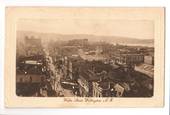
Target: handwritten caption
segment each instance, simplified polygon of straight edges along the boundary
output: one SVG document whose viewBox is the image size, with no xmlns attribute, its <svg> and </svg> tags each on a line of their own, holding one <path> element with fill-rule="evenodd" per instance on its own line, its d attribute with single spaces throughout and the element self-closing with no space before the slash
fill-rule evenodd
<svg viewBox="0 0 170 115">
<path fill-rule="evenodd" d="M 67 97 L 63 98 L 64 102 L 88 102 L 95 103 L 108 102 L 112 102 L 113 100 L 113 98 L 86 98 L 88 97 L 80 98 L 65 98 Z"/>
</svg>

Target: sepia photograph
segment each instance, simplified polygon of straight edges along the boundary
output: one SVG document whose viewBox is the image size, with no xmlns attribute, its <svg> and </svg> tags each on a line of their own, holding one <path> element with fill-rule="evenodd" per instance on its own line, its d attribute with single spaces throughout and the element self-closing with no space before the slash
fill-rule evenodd
<svg viewBox="0 0 170 115">
<path fill-rule="evenodd" d="M 6 18 L 8 23 L 6 24 L 7 28 L 7 45 L 12 53 L 6 52 L 6 57 L 8 61 L 10 70 L 6 69 L 12 72 L 10 76 L 5 76 L 11 78 L 5 79 L 12 81 L 7 83 L 6 90 L 7 96 L 8 94 L 7 88 L 12 91 L 9 95 L 7 101 L 14 106 L 15 105 L 8 101 L 11 96 L 16 98 L 16 104 L 22 101 L 29 107 L 32 101 L 43 105 L 31 105 L 34 107 L 44 107 L 42 99 L 46 99 L 50 103 L 55 100 L 59 100 L 61 105 L 66 103 L 66 107 L 72 107 L 71 104 L 80 103 L 84 103 L 77 107 L 90 106 L 97 107 L 98 103 L 102 103 L 103 105 L 118 106 L 128 106 L 132 99 L 132 106 L 147 106 L 147 101 L 141 102 L 147 99 L 150 106 L 160 106 L 163 104 L 164 56 L 164 34 L 163 27 L 164 21 L 163 8 L 40 8 L 33 7 L 27 8 L 22 7 L 20 8 L 15 7 L 13 8 L 7 8 Z M 15 39 L 9 36 L 15 35 Z M 12 46 L 11 44 L 10 40 L 14 41 Z M 57 104 L 51 104 L 53 108 Z M 10 17 L 15 17 L 14 19 L 10 20 Z M 160 101 L 156 102 L 159 97 Z M 8 58 L 13 58 L 10 61 Z M 153 101 L 154 103 L 149 103 Z"/>
<path fill-rule="evenodd" d="M 37 96 L 48 97 L 52 96 L 59 97 L 73 97 L 75 96 L 84 97 L 153 97 L 154 81 L 153 83 L 154 75 L 154 34 L 153 21 L 142 21 L 110 20 L 81 20 L 77 19 L 67 20 L 40 20 L 28 20 L 19 20 L 17 24 L 16 71 L 16 94 L 19 96 Z M 61 28 L 67 26 L 67 28 Z"/>
</svg>

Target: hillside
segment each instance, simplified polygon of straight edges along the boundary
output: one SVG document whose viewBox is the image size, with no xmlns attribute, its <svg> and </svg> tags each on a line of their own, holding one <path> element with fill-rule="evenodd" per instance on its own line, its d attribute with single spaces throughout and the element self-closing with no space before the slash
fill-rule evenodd
<svg viewBox="0 0 170 115">
<path fill-rule="evenodd" d="M 27 31 L 18 31 L 17 34 L 17 40 L 22 41 L 22 39 L 26 36 L 33 36 L 37 38 L 41 38 L 46 41 L 53 40 L 58 40 L 65 41 L 73 39 L 87 39 L 92 42 L 101 41 L 109 42 L 110 43 L 127 44 L 127 45 L 130 44 L 132 45 L 139 44 L 146 46 L 153 46 L 154 42 L 154 39 L 142 39 L 132 38 L 116 36 L 99 36 L 95 35 L 81 34 L 70 34 L 66 35 L 62 34 L 48 33 L 42 33 Z"/>
</svg>

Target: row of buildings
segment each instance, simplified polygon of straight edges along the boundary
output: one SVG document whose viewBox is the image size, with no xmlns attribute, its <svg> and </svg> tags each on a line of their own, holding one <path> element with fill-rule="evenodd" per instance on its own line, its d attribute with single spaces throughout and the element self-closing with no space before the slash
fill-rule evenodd
<svg viewBox="0 0 170 115">
<path fill-rule="evenodd" d="M 152 96 L 153 87 L 152 80 L 153 79 L 147 78 L 143 80 L 143 81 L 149 85 L 145 86 L 138 81 L 134 76 L 135 76 L 135 71 L 131 72 L 127 71 L 125 71 L 124 67 L 120 66 L 113 66 L 110 64 L 106 64 L 102 61 L 88 61 L 81 58 L 81 57 L 77 55 L 77 56 L 66 57 L 62 58 L 61 68 L 60 69 L 64 79 L 68 79 L 77 83 L 79 88 L 77 92 L 78 92 L 79 96 L 86 97 L 111 97 L 132 96 Z M 148 94 L 142 94 L 139 92 L 143 90 L 147 90 Z M 146 78 L 146 75 L 142 74 L 144 75 L 138 76 L 142 80 L 143 78 L 141 77 L 145 76 Z M 148 86 L 152 86 L 149 89 Z M 145 87 L 142 90 L 141 87 Z"/>
<path fill-rule="evenodd" d="M 129 97 L 133 96 L 134 97 L 151 97 L 153 94 L 153 85 L 154 65 L 154 61 L 153 48 L 143 47 L 117 46 L 113 46 L 105 47 L 108 46 L 106 43 L 103 46 L 101 43 L 93 47 L 88 44 L 88 40 L 84 39 L 85 40 L 73 40 L 69 42 L 69 44 L 63 46 L 59 51 L 58 55 L 60 55 L 58 59 L 60 63 L 57 63 L 58 69 L 63 79 L 72 81 L 78 84 L 78 88 L 77 93 L 79 96 L 86 97 L 123 97 L 121 96 Z M 86 46 L 84 50 L 84 46 Z"/>
</svg>

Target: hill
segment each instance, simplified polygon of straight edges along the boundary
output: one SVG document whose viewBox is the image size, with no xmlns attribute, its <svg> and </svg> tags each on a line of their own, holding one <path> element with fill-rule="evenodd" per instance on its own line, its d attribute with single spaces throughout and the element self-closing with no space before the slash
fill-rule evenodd
<svg viewBox="0 0 170 115">
<path fill-rule="evenodd" d="M 154 39 L 144 39 L 132 38 L 117 36 L 102 36 L 86 34 L 70 34 L 64 35 L 64 34 L 48 33 L 41 33 L 29 31 L 17 31 L 17 40 L 22 41 L 22 39 L 26 36 L 34 36 L 36 38 L 41 38 L 44 40 L 42 41 L 47 41 L 47 42 L 51 40 L 56 40 L 65 41 L 73 39 L 88 39 L 88 41 L 92 42 L 103 41 L 115 44 L 117 43 L 120 44 L 124 44 L 129 45 L 127 44 L 134 45 L 138 45 L 149 46 L 153 46 L 154 44 Z"/>
</svg>

